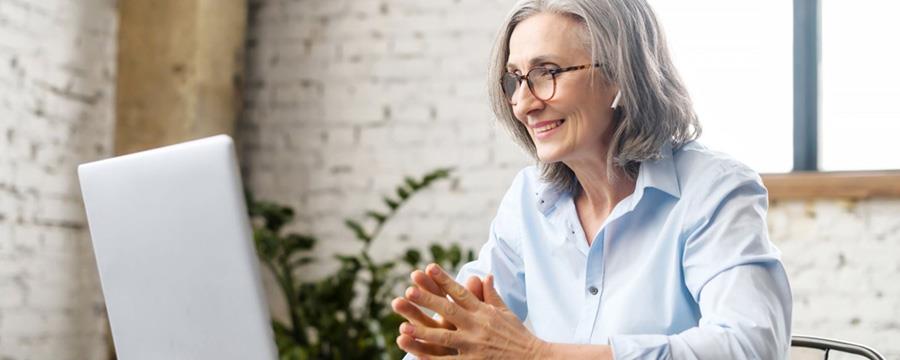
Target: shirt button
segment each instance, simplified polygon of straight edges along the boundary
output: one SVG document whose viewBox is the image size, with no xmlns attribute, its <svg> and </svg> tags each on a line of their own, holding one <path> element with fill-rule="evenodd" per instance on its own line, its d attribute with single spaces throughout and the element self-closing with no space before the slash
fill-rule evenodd
<svg viewBox="0 0 900 360">
<path fill-rule="evenodd" d="M 592 286 L 588 289 L 591 295 L 597 295 L 598 291 L 598 289 L 594 286 Z"/>
</svg>

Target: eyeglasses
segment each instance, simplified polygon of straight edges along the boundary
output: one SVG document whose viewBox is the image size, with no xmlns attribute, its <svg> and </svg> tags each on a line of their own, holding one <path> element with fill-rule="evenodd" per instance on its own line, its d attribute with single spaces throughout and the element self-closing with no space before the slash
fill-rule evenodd
<svg viewBox="0 0 900 360">
<path fill-rule="evenodd" d="M 503 75 L 500 82 L 503 91 L 508 101 L 512 102 L 512 97 L 518 89 L 523 79 L 526 80 L 529 89 L 535 98 L 544 101 L 548 101 L 555 95 L 556 85 L 556 77 L 561 73 L 583 69 L 591 67 L 600 67 L 599 63 L 568 67 L 559 69 L 548 68 L 541 66 L 532 68 L 527 74 L 523 76 L 508 72 Z"/>
</svg>

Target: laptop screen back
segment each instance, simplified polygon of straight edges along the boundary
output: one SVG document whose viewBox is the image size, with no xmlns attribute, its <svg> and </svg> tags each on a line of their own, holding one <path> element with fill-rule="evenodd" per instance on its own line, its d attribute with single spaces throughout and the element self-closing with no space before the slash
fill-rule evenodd
<svg viewBox="0 0 900 360">
<path fill-rule="evenodd" d="M 120 359 L 275 359 L 276 355 L 267 307 L 259 276 L 259 264 L 256 256 L 233 144 L 228 136 L 218 136 L 81 165 L 78 171 L 94 249 L 117 352 Z"/>
</svg>

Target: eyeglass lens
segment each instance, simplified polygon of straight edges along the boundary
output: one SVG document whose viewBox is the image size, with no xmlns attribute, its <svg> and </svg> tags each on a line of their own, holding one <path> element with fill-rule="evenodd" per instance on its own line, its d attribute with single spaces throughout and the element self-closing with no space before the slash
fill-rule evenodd
<svg viewBox="0 0 900 360">
<path fill-rule="evenodd" d="M 548 69 L 541 67 L 537 67 L 530 70 L 526 76 L 522 77 L 510 73 L 504 74 L 501 84 L 508 101 L 510 101 L 520 86 L 520 80 L 526 80 L 529 89 L 536 98 L 543 101 L 549 100 L 554 95 L 555 89 L 555 82 L 553 76 Z"/>
</svg>

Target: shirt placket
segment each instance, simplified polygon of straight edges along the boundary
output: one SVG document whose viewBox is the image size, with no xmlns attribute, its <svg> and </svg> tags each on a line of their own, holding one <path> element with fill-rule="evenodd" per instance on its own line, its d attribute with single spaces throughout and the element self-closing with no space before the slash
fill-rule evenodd
<svg viewBox="0 0 900 360">
<path fill-rule="evenodd" d="M 603 246 L 606 233 L 606 229 L 600 231 L 590 247 L 586 264 L 585 282 L 583 288 L 584 301 L 580 313 L 578 325 L 575 332 L 576 342 L 585 344 L 589 343 L 595 328 L 595 324 L 597 317 L 603 292 L 603 272 L 602 255 L 604 250 Z"/>
</svg>

